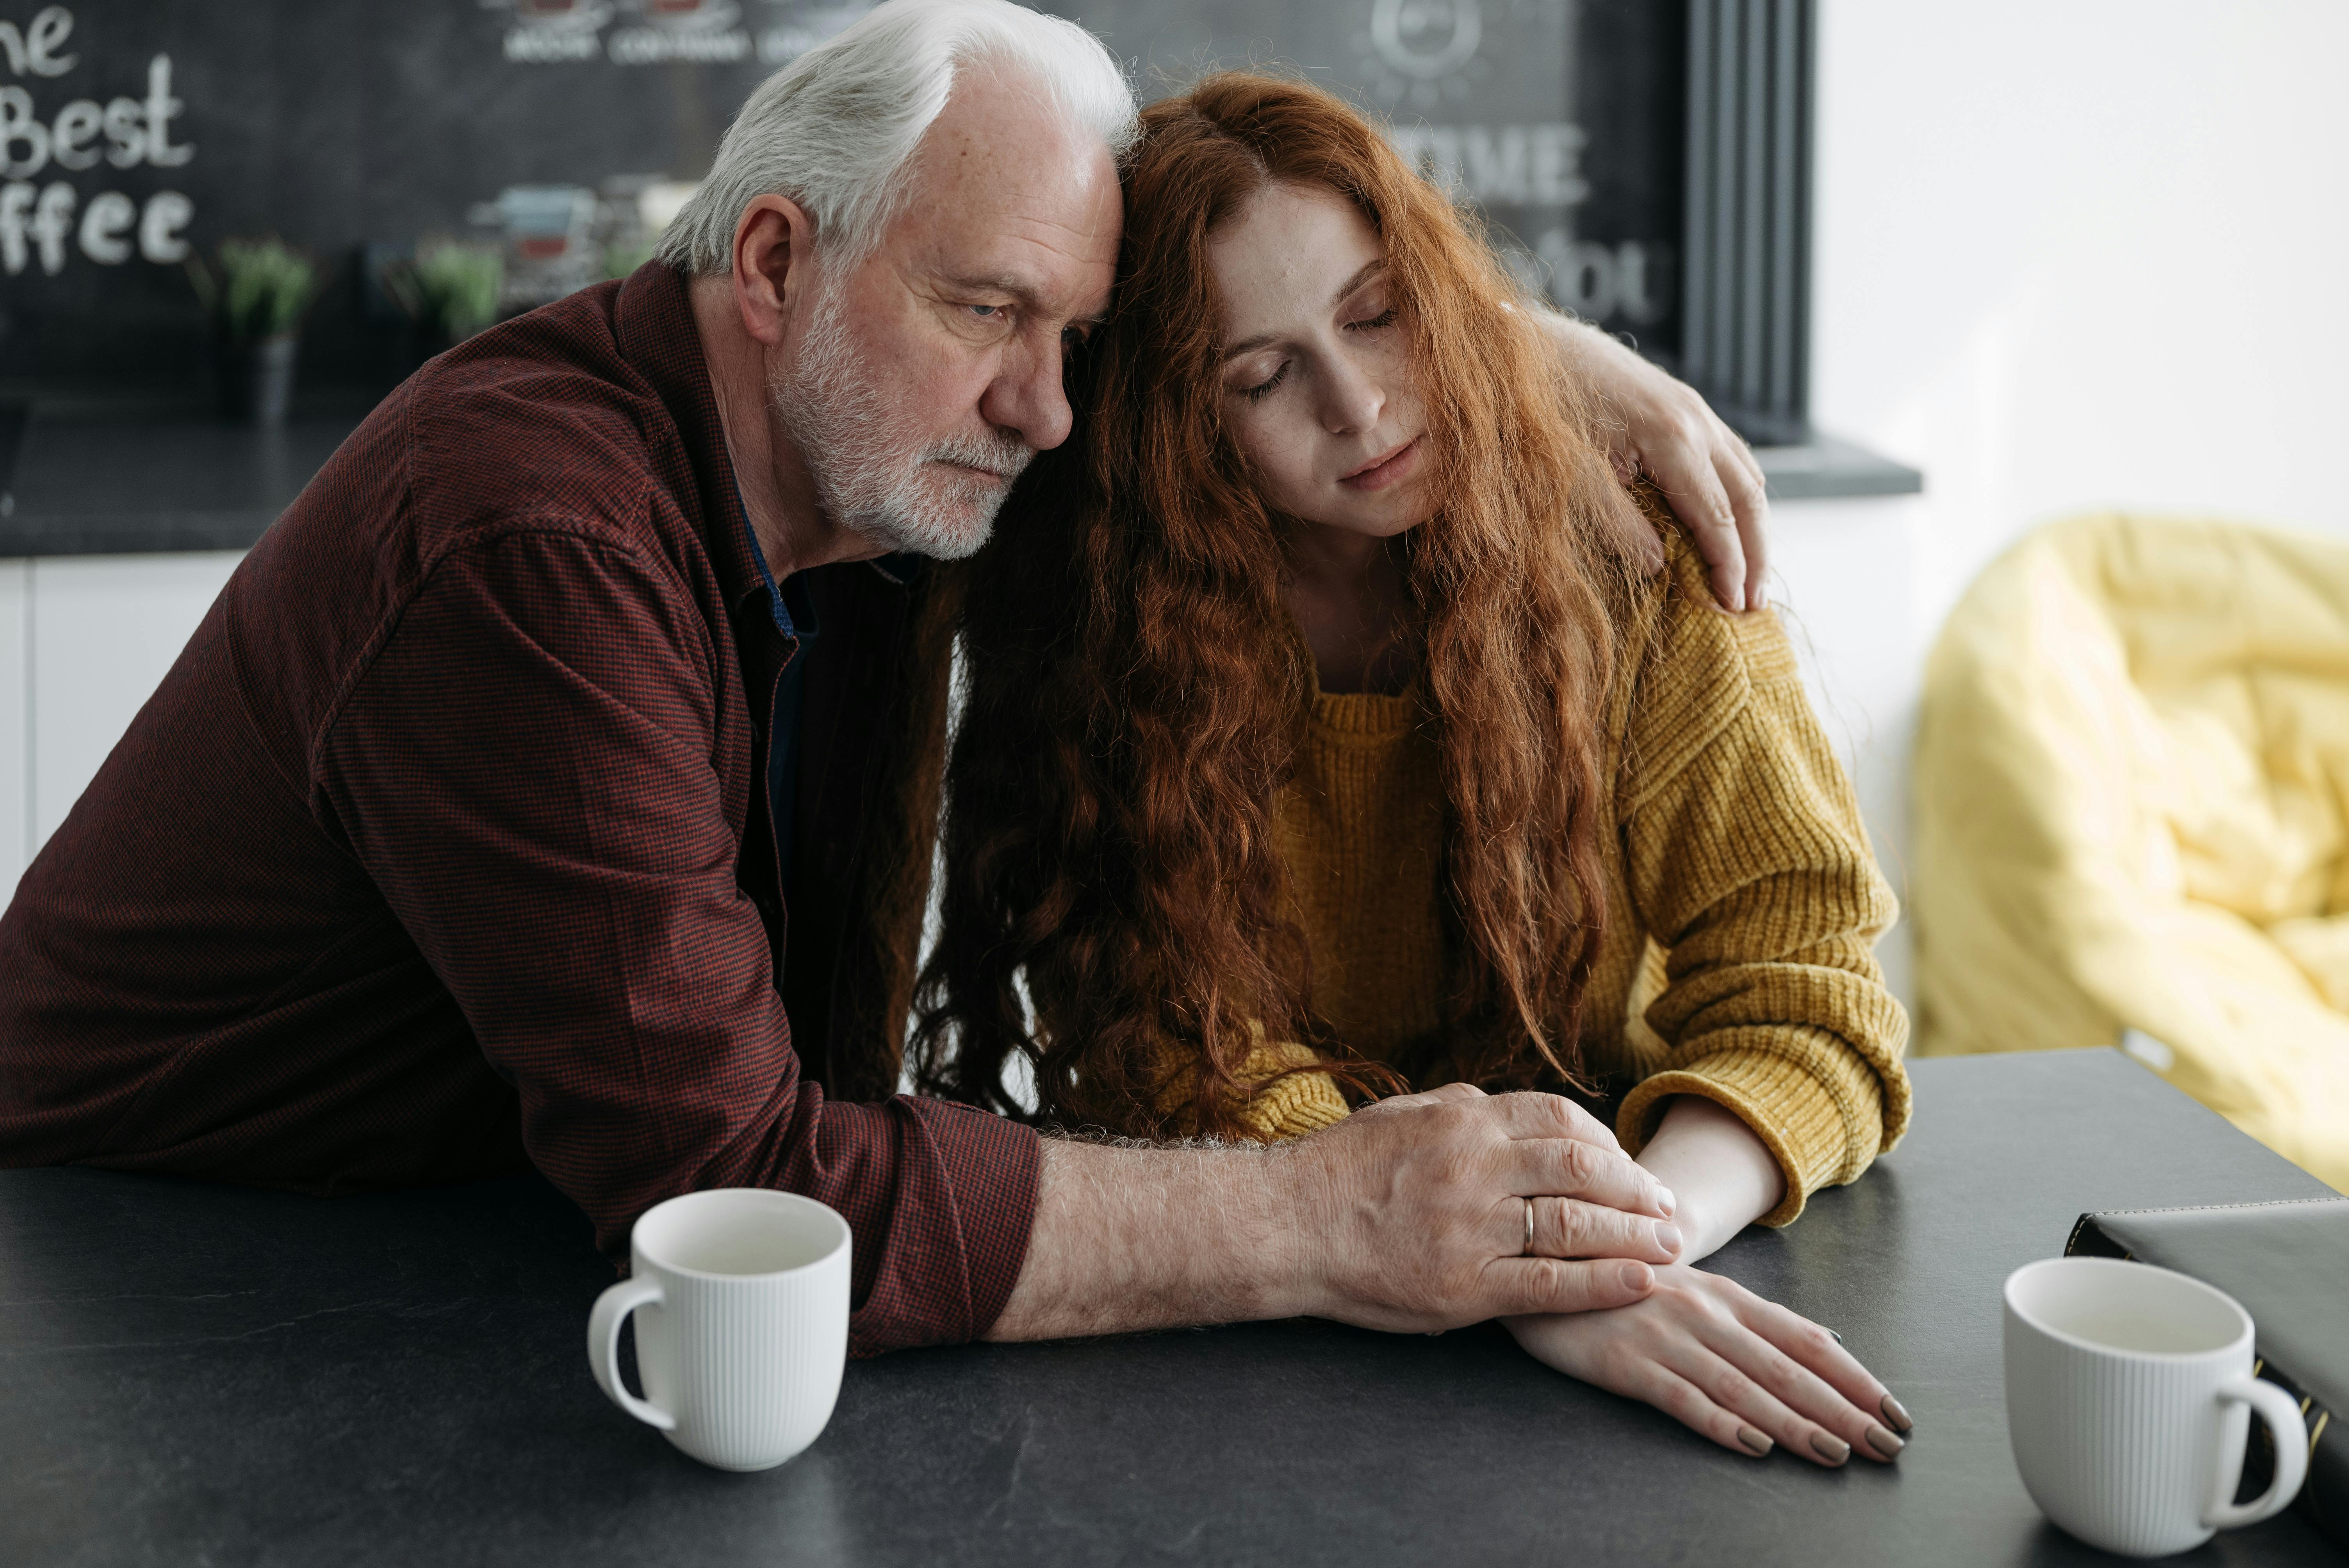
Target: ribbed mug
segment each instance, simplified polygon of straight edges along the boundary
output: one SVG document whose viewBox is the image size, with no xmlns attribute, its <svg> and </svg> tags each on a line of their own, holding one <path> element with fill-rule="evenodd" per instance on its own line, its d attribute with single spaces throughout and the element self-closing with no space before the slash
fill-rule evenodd
<svg viewBox="0 0 2349 1568">
<path fill-rule="evenodd" d="M 2192 1549 L 2220 1530 L 2264 1521 L 2292 1501 L 2304 1477 L 2308 1455 L 2298 1406 L 2280 1388 L 2253 1377 L 2253 1321 L 2234 1299 L 2199 1280 L 2151 1265 L 2109 1258 L 2058 1258 L 2028 1264 L 2009 1275 L 2004 1287 L 2004 1368 L 2010 1436 L 2018 1469 L 2034 1501 L 2056 1524 L 2085 1542 L 2124 1555 L 2152 1558 Z M 2240 1506 L 2231 1501 L 2240 1482 L 2250 1415 L 2254 1409 L 2271 1426 L 2278 1456 L 2274 1480 L 2261 1497 Z"/>
<path fill-rule="evenodd" d="M 761 1189 L 718 1189 L 683 1195 L 657 1205 L 639 1218 L 631 1234 L 632 1276 L 603 1292 L 591 1315 L 587 1337 L 590 1366 L 602 1390 L 622 1409 L 660 1430 L 683 1452 L 716 1468 L 744 1471 L 769 1469 L 795 1457 L 820 1436 L 834 1407 L 844 1365 L 849 1315 L 851 1235 L 845 1221 L 831 1208 L 806 1197 Z M 620 1380 L 617 1351 L 620 1325 L 636 1313 L 637 1358 L 646 1397 L 632 1396 Z"/>
</svg>

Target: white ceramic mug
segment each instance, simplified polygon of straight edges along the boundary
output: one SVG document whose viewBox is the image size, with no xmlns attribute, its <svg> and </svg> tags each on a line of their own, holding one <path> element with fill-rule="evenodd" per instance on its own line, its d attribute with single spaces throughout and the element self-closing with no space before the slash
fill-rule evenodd
<svg viewBox="0 0 2349 1568">
<path fill-rule="evenodd" d="M 709 1465 L 736 1471 L 769 1469 L 797 1456 L 820 1435 L 833 1409 L 844 1366 L 850 1305 L 851 1233 L 840 1214 L 810 1198 L 762 1189 L 719 1189 L 683 1195 L 656 1205 L 638 1219 L 631 1234 L 632 1277 L 605 1289 L 592 1311 L 587 1335 L 590 1366 L 602 1390 L 625 1411 L 662 1430 L 676 1448 Z M 619 1328 L 631 1312 L 637 1313 L 637 1359 L 646 1398 L 631 1395 L 619 1379 Z"/>
<path fill-rule="evenodd" d="M 2068 1257 L 2033 1263 L 2010 1274 L 2004 1287 L 2005 1387 L 2011 1440 L 2018 1468 L 2033 1500 L 2057 1525 L 2090 1544 L 2133 1557 L 2161 1556 L 2198 1547 L 2220 1529 L 2255 1523 L 2278 1512 L 2294 1498 L 2306 1474 L 2307 1445 L 2298 1406 L 2282 1388 L 2253 1377 L 2253 1321 L 2231 1297 L 2183 1274 L 2119 1259 Z M 2277 1455 L 2276 1474 L 2266 1492 L 2248 1504 L 2235 1505 L 2251 1410 L 2270 1425 Z"/>
</svg>

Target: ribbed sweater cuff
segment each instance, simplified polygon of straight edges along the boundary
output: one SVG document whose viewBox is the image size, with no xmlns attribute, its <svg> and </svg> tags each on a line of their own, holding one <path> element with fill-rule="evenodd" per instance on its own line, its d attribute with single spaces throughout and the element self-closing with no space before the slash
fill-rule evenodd
<svg viewBox="0 0 2349 1568">
<path fill-rule="evenodd" d="M 1713 1053 L 1680 1068 L 1660 1072 L 1641 1081 L 1626 1099 L 1619 1117 L 1618 1136 L 1628 1151 L 1636 1154 L 1653 1134 L 1667 1098 L 1686 1093 L 1713 1100 L 1737 1115 L 1763 1142 L 1781 1168 L 1786 1188 L 1781 1202 L 1755 1222 L 1773 1227 L 1786 1225 L 1800 1214 L 1810 1193 L 1824 1186 L 1851 1180 L 1869 1162 L 1868 1154 L 1854 1160 L 1850 1122 L 1829 1088 L 1809 1071 L 1783 1055 L 1765 1050 L 1739 1048 Z"/>
<path fill-rule="evenodd" d="M 1275 1141 L 1301 1137 L 1344 1119 L 1350 1111 L 1334 1079 L 1324 1072 L 1295 1073 L 1271 1085 L 1242 1107 L 1239 1114 L 1253 1133 L 1263 1141 Z"/>
</svg>

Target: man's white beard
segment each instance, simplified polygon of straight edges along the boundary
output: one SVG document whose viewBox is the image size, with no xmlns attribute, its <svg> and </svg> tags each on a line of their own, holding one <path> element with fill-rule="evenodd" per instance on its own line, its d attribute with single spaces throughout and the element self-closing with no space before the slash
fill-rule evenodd
<svg viewBox="0 0 2349 1568">
<path fill-rule="evenodd" d="M 1026 444 L 1012 435 L 926 442 L 886 393 L 868 377 L 849 332 L 838 292 L 825 281 L 811 330 L 791 371 L 774 378 L 769 388 L 780 423 L 812 477 L 819 506 L 828 520 L 892 550 L 947 560 L 968 558 L 984 545 L 1010 484 L 1034 455 Z"/>
</svg>

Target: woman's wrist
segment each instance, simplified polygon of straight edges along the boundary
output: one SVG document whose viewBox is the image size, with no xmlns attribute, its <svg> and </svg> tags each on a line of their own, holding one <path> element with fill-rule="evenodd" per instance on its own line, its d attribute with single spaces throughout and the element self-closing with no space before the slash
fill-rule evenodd
<svg viewBox="0 0 2349 1568">
<path fill-rule="evenodd" d="M 1657 1132 L 1644 1147 L 1637 1161 L 1672 1191 L 1679 1204 L 1672 1218 L 1684 1235 L 1680 1263 L 1694 1263 L 1719 1249 L 1755 1219 L 1775 1208 L 1785 1194 L 1785 1174 L 1761 1139 L 1733 1111 L 1700 1096 L 1680 1095 L 1668 1099 Z"/>
</svg>

